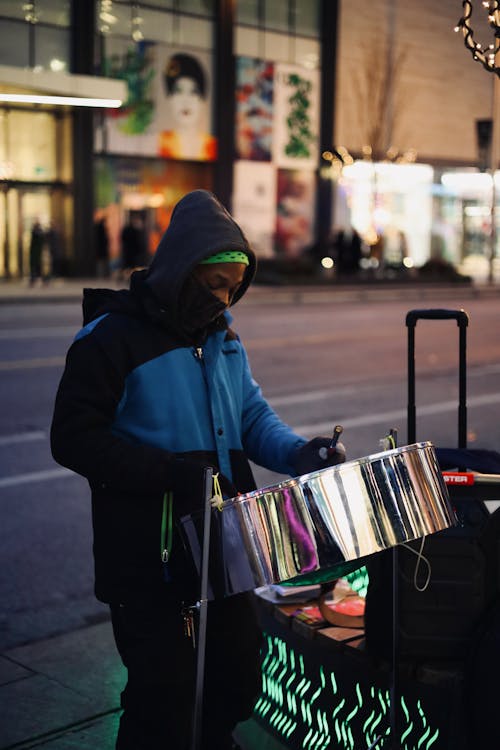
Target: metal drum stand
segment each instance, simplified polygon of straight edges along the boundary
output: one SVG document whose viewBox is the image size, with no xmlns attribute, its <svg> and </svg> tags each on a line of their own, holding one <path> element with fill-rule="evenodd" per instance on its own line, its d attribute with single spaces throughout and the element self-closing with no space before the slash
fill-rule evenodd
<svg viewBox="0 0 500 750">
<path fill-rule="evenodd" d="M 205 670 L 207 620 L 208 616 L 208 580 L 211 516 L 211 500 L 213 492 L 213 473 L 211 468 L 205 468 L 204 483 L 205 490 L 204 497 L 203 529 L 202 542 L 202 554 L 200 574 L 200 598 L 196 605 L 196 609 L 198 613 L 198 631 L 196 641 L 196 676 L 193 715 L 193 726 L 191 750 L 200 750 L 203 711 L 203 697 Z"/>
</svg>

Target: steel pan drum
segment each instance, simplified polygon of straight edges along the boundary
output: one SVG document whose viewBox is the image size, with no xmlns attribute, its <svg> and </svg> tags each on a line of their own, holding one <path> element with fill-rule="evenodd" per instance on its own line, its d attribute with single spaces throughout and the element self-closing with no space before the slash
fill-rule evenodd
<svg viewBox="0 0 500 750">
<path fill-rule="evenodd" d="M 421 442 L 357 459 L 310 473 L 232 498 L 224 502 L 221 509 L 212 511 L 209 574 L 210 599 L 231 595 L 265 585 L 288 582 L 319 582 L 338 578 L 361 566 L 365 557 L 386 549 L 452 527 L 456 522 L 432 443 Z M 202 513 L 184 517 L 181 524 L 187 544 L 199 573 L 201 556 L 202 517 Z"/>
</svg>

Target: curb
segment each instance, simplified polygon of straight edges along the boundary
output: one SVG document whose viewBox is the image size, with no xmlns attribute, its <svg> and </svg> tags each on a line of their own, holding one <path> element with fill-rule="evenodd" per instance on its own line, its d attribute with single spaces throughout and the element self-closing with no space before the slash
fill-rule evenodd
<svg viewBox="0 0 500 750">
<path fill-rule="evenodd" d="M 500 296 L 500 285 L 492 284 L 452 284 L 444 285 L 437 283 L 396 285 L 376 283 L 352 285 L 331 285 L 291 286 L 252 285 L 240 304 L 288 304 L 362 302 L 416 299 L 457 299 L 492 298 Z M 0 305 L 8 305 L 25 304 L 29 305 L 74 303 L 81 300 L 84 287 L 94 288 L 103 287 L 115 290 L 124 289 L 123 285 L 110 283 L 101 283 L 95 279 L 84 279 L 51 286 L 31 289 L 18 284 L 0 284 Z"/>
</svg>

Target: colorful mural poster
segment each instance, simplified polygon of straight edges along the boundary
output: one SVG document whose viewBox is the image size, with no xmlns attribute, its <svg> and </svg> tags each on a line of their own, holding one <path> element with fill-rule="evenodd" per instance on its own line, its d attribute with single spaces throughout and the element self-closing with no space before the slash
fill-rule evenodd
<svg viewBox="0 0 500 750">
<path fill-rule="evenodd" d="M 276 256 L 291 259 L 299 257 L 307 247 L 312 244 L 314 235 L 315 174 L 313 170 L 298 170 L 278 169 L 277 176 L 277 207 L 275 245 Z"/>
<path fill-rule="evenodd" d="M 159 44 L 157 53 L 158 73 L 156 83 L 156 124 L 158 132 L 158 155 L 166 158 L 199 161 L 215 161 L 217 154 L 216 140 L 212 133 L 211 122 L 212 101 L 211 54 L 199 51 L 194 52 Z"/>
<path fill-rule="evenodd" d="M 236 124 L 235 128 L 236 158 L 244 160 L 271 161 L 273 125 L 273 89 L 274 63 L 253 58 L 241 56 L 236 59 Z"/>
<path fill-rule="evenodd" d="M 300 168 L 316 168 L 318 160 L 319 122 L 319 72 L 298 66 L 280 63 L 275 65 L 274 88 L 274 121 L 273 144 L 273 160 L 278 166 L 291 169 Z"/>
<path fill-rule="evenodd" d="M 203 52 L 181 49 L 163 44 L 144 42 L 135 44 L 109 38 L 107 42 L 107 54 L 104 67 L 106 75 L 126 80 L 128 87 L 128 99 L 120 109 L 108 112 L 103 125 L 105 134 L 97 127 L 96 146 L 97 150 L 104 148 L 108 153 L 131 154 L 138 156 L 160 156 L 171 159 L 195 161 L 214 161 L 217 155 L 216 140 L 211 131 L 211 54 Z"/>
<path fill-rule="evenodd" d="M 234 172 L 234 185 L 232 213 L 235 219 L 239 224 L 258 257 L 263 258 L 273 257 L 274 252 L 273 245 L 276 220 L 276 171 L 273 165 L 268 163 L 241 160 L 235 163 Z"/>
<path fill-rule="evenodd" d="M 147 42 L 135 43 L 110 37 L 106 44 L 106 55 L 103 65 L 103 73 L 107 76 L 121 79 L 127 83 L 128 95 L 126 102 L 119 109 L 107 111 L 101 122 L 96 121 L 96 150 L 103 149 L 110 153 L 115 153 L 154 156 L 157 148 L 157 136 L 155 130 L 156 95 L 155 90 L 156 66 L 156 44 Z"/>
</svg>

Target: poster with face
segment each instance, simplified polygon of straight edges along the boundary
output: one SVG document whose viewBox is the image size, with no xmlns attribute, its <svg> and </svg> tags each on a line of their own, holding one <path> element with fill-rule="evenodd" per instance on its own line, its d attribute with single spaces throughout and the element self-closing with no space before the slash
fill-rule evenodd
<svg viewBox="0 0 500 750">
<path fill-rule="evenodd" d="M 258 257 L 263 258 L 272 257 L 274 253 L 273 246 L 276 218 L 276 170 L 272 164 L 252 161 L 241 161 L 235 162 L 234 174 L 233 215 L 240 226 Z"/>
<path fill-rule="evenodd" d="M 214 161 L 217 155 L 216 140 L 211 131 L 211 56 L 206 52 L 181 50 L 163 45 L 158 45 L 158 76 L 156 84 L 156 123 L 158 131 L 157 154 L 166 158 L 187 160 Z"/>
<path fill-rule="evenodd" d="M 130 154 L 138 156 L 163 156 L 167 158 L 200 161 L 213 161 L 216 157 L 216 140 L 211 133 L 211 54 L 199 51 L 185 51 L 167 45 L 147 42 L 134 43 L 110 38 L 106 41 L 105 74 L 127 81 L 128 99 L 120 109 L 107 112 L 101 123 L 96 126 L 96 150 L 106 149 L 109 153 Z"/>
<path fill-rule="evenodd" d="M 319 120 L 319 72 L 295 65 L 280 63 L 275 65 L 274 88 L 274 122 L 273 145 L 273 160 L 278 166 L 291 169 L 302 168 L 316 168 L 318 160 Z"/>
<path fill-rule="evenodd" d="M 235 128 L 236 158 L 244 160 L 271 161 L 273 122 L 273 93 L 274 63 L 243 56 L 236 59 L 236 123 Z"/>
</svg>

